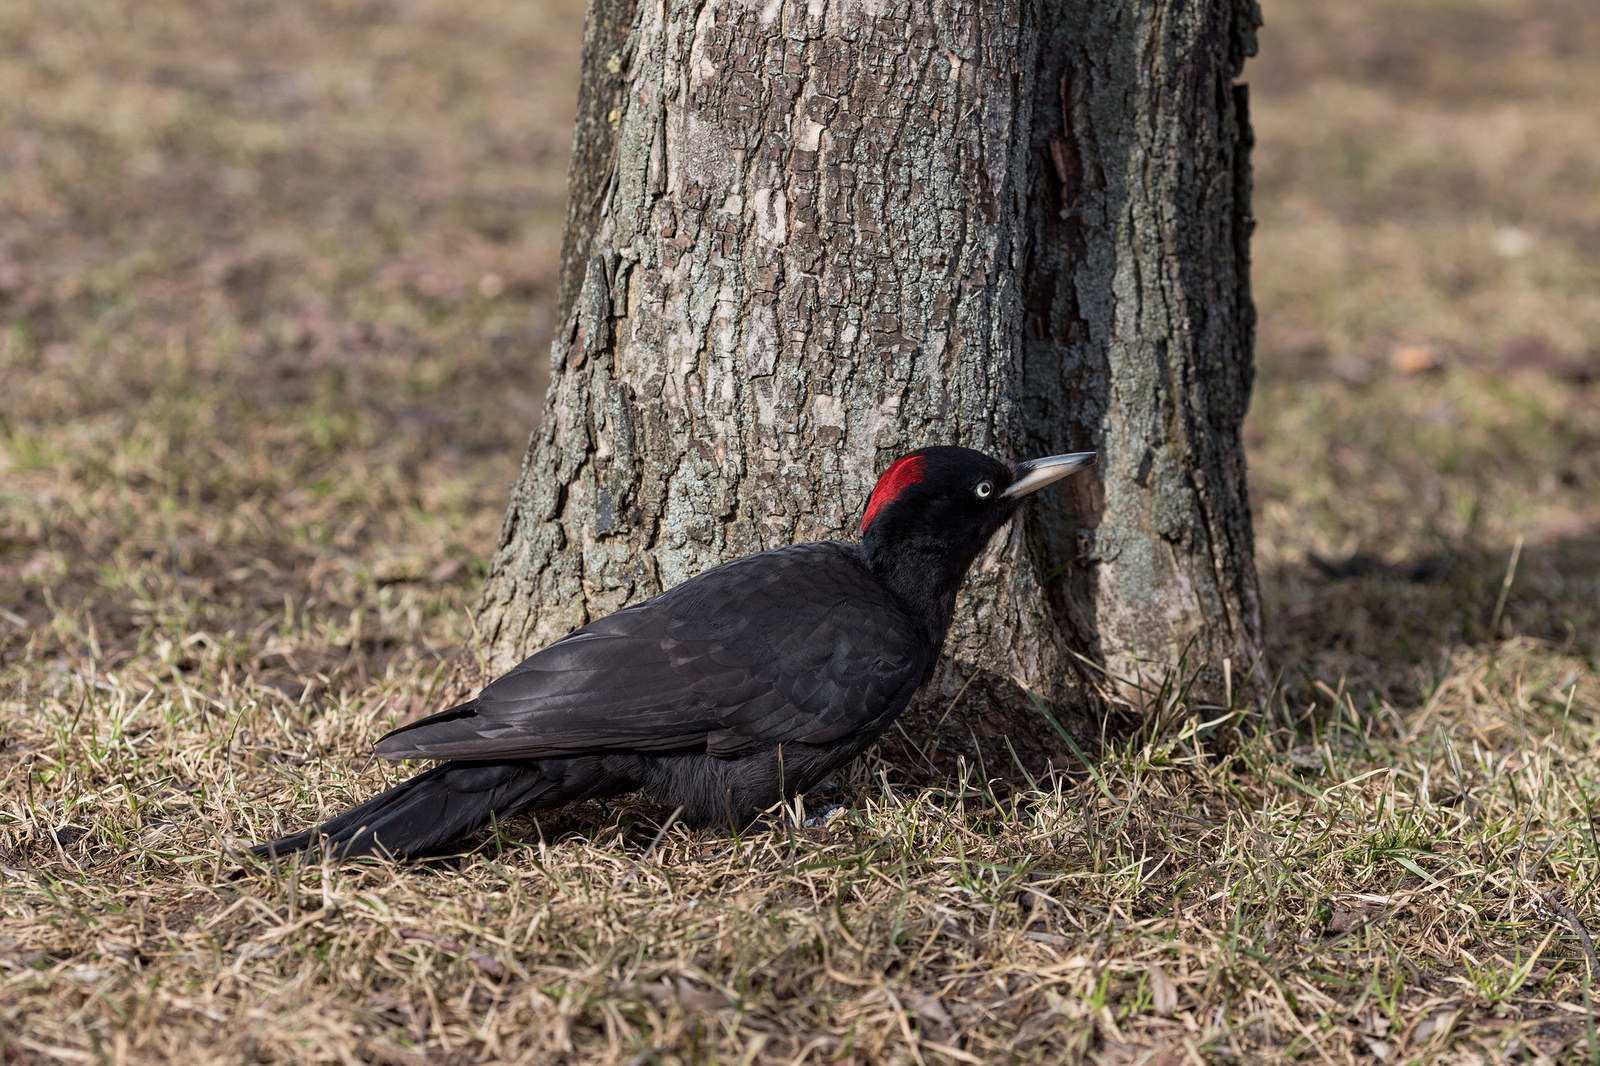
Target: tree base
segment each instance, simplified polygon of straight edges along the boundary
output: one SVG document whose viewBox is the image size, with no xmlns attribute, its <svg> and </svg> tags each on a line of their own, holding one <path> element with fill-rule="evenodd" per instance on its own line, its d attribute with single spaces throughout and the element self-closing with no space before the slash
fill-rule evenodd
<svg viewBox="0 0 1600 1066">
<path fill-rule="evenodd" d="M 1053 772 L 1085 769 L 1081 759 L 1095 760 L 1106 744 L 1132 733 L 1139 721 L 1126 708 L 1107 700 L 1084 684 L 1073 698 L 1045 701 L 1004 676 L 963 663 L 945 662 L 935 680 L 925 687 L 878 744 L 877 755 L 896 768 L 895 780 L 914 786 L 931 786 L 953 782 L 965 770 L 975 782 L 1003 781 L 1022 786 L 1044 782 Z"/>
</svg>

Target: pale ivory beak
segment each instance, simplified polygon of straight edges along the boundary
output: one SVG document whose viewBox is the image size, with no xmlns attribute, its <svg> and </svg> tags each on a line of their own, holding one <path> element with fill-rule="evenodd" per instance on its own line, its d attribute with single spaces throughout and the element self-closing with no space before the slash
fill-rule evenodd
<svg viewBox="0 0 1600 1066">
<path fill-rule="evenodd" d="M 1001 494 L 1002 498 L 1019 499 L 1094 463 L 1097 457 L 1096 452 L 1080 452 L 1016 462 L 1012 465 L 1017 479 Z"/>
</svg>

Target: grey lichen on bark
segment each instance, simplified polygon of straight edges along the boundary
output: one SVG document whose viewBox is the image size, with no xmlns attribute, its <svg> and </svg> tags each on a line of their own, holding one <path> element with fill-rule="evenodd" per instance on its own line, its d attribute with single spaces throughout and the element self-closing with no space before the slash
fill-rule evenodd
<svg viewBox="0 0 1600 1066">
<path fill-rule="evenodd" d="M 1260 613 L 1241 429 L 1250 398 L 1255 314 L 1249 286 L 1250 180 L 1247 89 L 1235 82 L 1254 47 L 1260 9 L 1252 0 L 1120 5 L 1074 0 L 1064 4 L 1041 55 L 1034 139 L 1048 165 L 1035 170 L 1027 302 L 1031 321 L 1022 334 L 1031 423 L 1093 440 L 1104 452 L 1097 492 L 1074 513 L 1040 514 L 1037 527 L 1059 556 L 1071 550 L 1058 539 L 1075 531 L 1079 549 L 1074 565 L 1051 590 L 1076 646 L 1119 679 L 1150 678 L 1181 659 L 1199 672 L 1196 694 L 1220 701 L 1229 687 L 1258 703 L 1266 674 L 1259 667 Z"/>
<path fill-rule="evenodd" d="M 1104 471 L 1046 499 L 992 545 L 971 576 L 947 647 L 961 674 L 976 668 L 1071 708 L 1093 706 L 1078 654 L 1117 668 L 1190 650 L 1198 662 L 1251 661 L 1260 638 L 1238 428 L 1249 393 L 1248 127 L 1234 83 L 1255 23 L 1249 5 L 996 2 L 910 3 L 591 0 L 548 409 L 528 448 L 479 614 L 493 662 L 502 667 L 580 625 L 740 554 L 808 538 L 851 537 L 876 475 L 893 455 L 927 443 L 957 443 L 1015 457 L 1097 447 Z"/>
</svg>

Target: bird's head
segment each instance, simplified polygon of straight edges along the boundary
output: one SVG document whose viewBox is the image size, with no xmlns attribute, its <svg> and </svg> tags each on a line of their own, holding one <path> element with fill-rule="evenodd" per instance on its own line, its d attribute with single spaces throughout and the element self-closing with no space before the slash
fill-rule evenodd
<svg viewBox="0 0 1600 1066">
<path fill-rule="evenodd" d="M 882 574 L 899 573 L 895 585 L 917 580 L 952 596 L 974 558 L 1029 494 L 1095 462 L 1095 453 L 1083 452 L 1009 463 L 963 447 L 934 446 L 916 450 L 892 462 L 880 477 L 866 505 L 861 524 L 863 549 L 872 568 Z"/>
</svg>

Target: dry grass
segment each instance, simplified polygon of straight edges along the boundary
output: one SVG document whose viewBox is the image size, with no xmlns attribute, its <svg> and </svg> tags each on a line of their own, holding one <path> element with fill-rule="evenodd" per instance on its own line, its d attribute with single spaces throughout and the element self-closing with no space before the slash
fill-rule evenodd
<svg viewBox="0 0 1600 1066">
<path fill-rule="evenodd" d="M 580 14 L 573 4 L 141 5 L 80 3 L 0 7 L 0 664 L 0 1061 L 730 1062 L 735 1063 L 1599 1061 L 1583 929 L 1600 914 L 1595 803 L 1600 794 L 1600 300 L 1600 44 L 1585 2 L 1269 3 L 1256 84 L 1262 377 L 1249 441 L 1281 727 L 1219 760 L 1198 750 L 1191 708 L 1170 705 L 1150 734 L 1115 745 L 1093 776 L 996 792 L 977 773 L 938 792 L 902 787 L 882 764 L 856 774 L 850 807 L 816 830 L 759 829 L 740 839 L 657 828 L 666 812 L 634 803 L 509 825 L 473 857 L 422 868 L 236 867 L 227 849 L 329 812 L 397 774 L 359 754 L 381 725 L 460 695 L 480 680 L 467 616 L 539 396 Z"/>
</svg>

